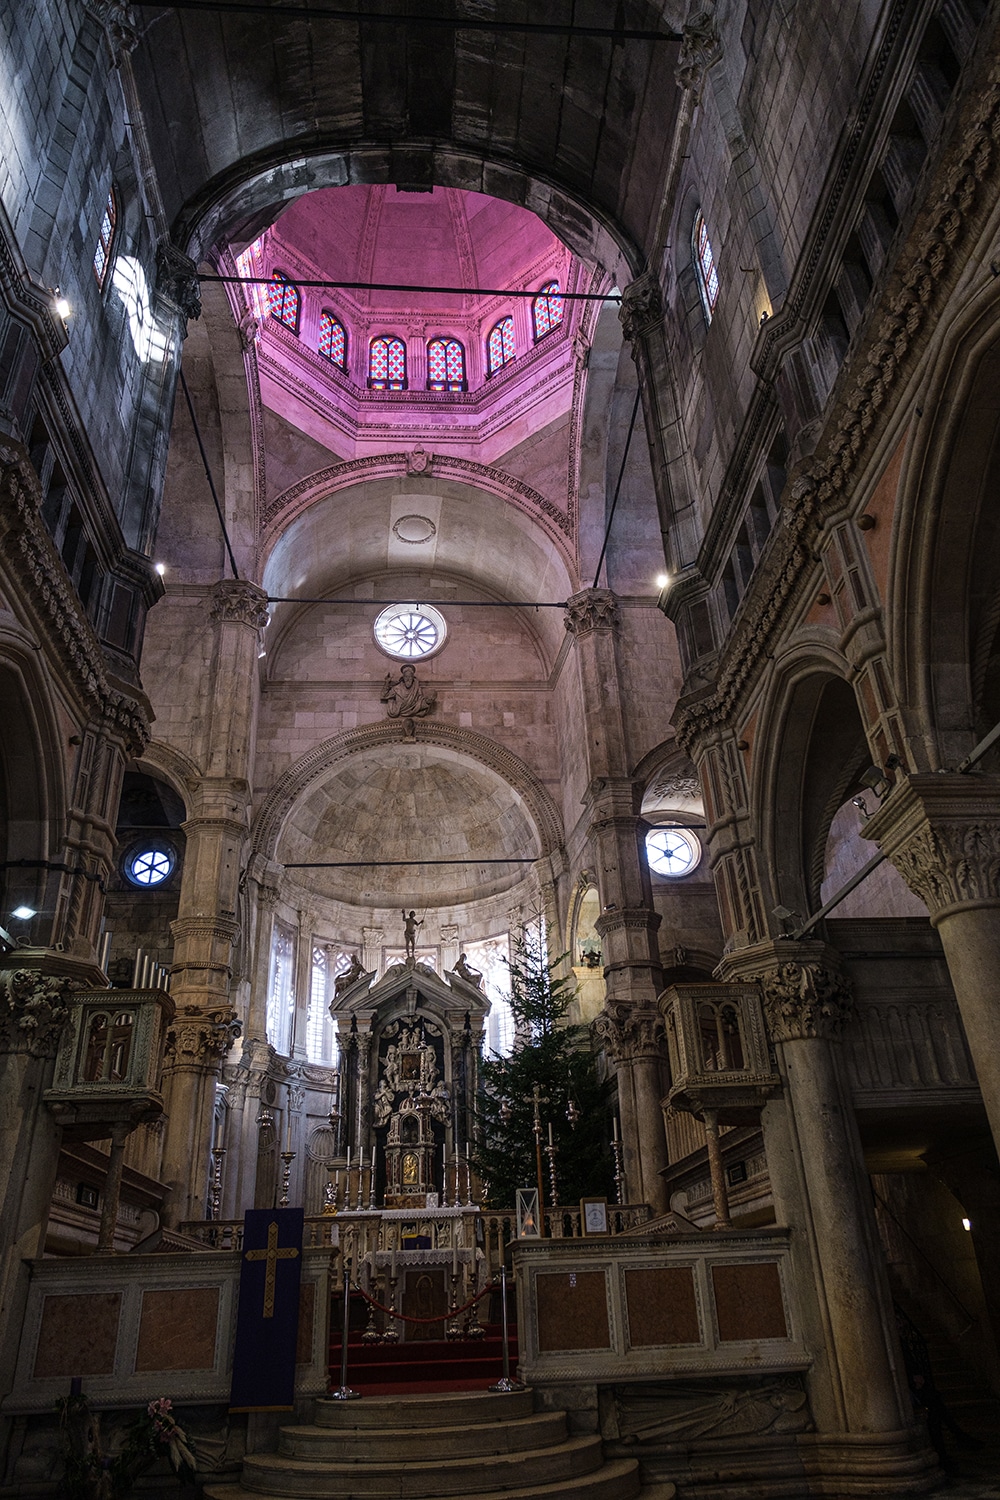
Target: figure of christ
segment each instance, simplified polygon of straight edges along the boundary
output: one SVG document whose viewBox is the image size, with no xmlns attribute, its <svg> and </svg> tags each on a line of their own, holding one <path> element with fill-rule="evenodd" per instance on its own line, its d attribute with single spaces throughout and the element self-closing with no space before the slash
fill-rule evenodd
<svg viewBox="0 0 1000 1500">
<path fill-rule="evenodd" d="M 410 910 L 408 915 L 404 908 L 401 912 L 404 924 L 404 934 L 405 954 L 408 961 L 415 959 L 415 948 L 417 929 L 423 925 L 423 919 L 417 920 L 415 916 L 415 910 Z"/>
<path fill-rule="evenodd" d="M 390 672 L 386 674 L 380 701 L 387 705 L 387 715 L 391 718 L 410 719 L 431 713 L 436 703 L 436 694 L 424 690 L 416 676 L 413 664 L 407 663 L 402 666 L 399 679 L 394 683 Z"/>
</svg>

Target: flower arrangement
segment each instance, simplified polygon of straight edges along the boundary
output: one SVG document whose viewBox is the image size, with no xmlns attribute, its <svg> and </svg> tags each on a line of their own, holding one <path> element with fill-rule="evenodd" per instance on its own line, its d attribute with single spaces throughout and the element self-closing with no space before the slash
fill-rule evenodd
<svg viewBox="0 0 1000 1500">
<path fill-rule="evenodd" d="M 173 1416 L 172 1402 L 166 1396 L 151 1400 L 143 1413 L 116 1435 L 113 1452 L 106 1452 L 101 1433 L 101 1415 L 91 1410 L 88 1400 L 82 1393 L 75 1391 L 55 1405 L 67 1440 L 66 1472 L 67 1500 L 124 1500 L 138 1478 L 162 1456 L 167 1456 L 182 1484 L 193 1482 L 196 1463 L 185 1433 Z"/>
</svg>

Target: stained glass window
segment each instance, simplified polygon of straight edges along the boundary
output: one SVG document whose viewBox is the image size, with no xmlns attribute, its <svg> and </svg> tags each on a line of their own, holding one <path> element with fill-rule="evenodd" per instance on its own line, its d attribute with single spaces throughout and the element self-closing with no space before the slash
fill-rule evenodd
<svg viewBox="0 0 1000 1500">
<path fill-rule="evenodd" d="M 710 323 L 714 312 L 719 293 L 719 282 L 714 255 L 703 214 L 699 210 L 695 217 L 692 238 L 692 255 L 706 321 Z"/>
<path fill-rule="evenodd" d="M 427 346 L 428 374 L 427 385 L 428 389 L 442 391 L 460 391 L 466 389 L 465 372 L 465 358 L 463 345 L 456 339 L 437 338 L 430 341 Z"/>
<path fill-rule="evenodd" d="M 266 1012 L 267 1039 L 279 1054 L 287 1055 L 290 1049 L 292 1021 L 295 1005 L 294 982 L 294 932 L 275 922 L 272 940 L 271 960 Z"/>
<path fill-rule="evenodd" d="M 386 390 L 405 390 L 407 386 L 406 363 L 406 351 L 404 342 L 399 338 L 382 336 L 373 340 L 370 346 L 368 386 L 373 389 Z"/>
<path fill-rule="evenodd" d="M 536 342 L 562 323 L 563 311 L 563 299 L 558 281 L 551 281 L 543 287 L 532 303 L 532 310 L 534 326 L 534 335 Z"/>
<path fill-rule="evenodd" d="M 487 342 L 487 372 L 491 375 L 515 358 L 514 326 L 512 316 L 507 316 L 499 321 L 490 331 Z"/>
<path fill-rule="evenodd" d="M 103 288 L 110 263 L 117 217 L 117 212 L 113 190 L 109 190 L 100 228 L 99 238 L 95 252 L 93 263 L 94 274 L 99 287 Z"/>
<path fill-rule="evenodd" d="M 268 290 L 270 316 L 294 333 L 298 333 L 298 327 L 300 304 L 300 295 L 296 286 L 280 271 L 274 271 Z"/>
<path fill-rule="evenodd" d="M 328 359 L 342 370 L 346 370 L 347 343 L 345 329 L 338 319 L 329 311 L 323 310 L 321 314 L 318 350 L 321 355 Z"/>
</svg>

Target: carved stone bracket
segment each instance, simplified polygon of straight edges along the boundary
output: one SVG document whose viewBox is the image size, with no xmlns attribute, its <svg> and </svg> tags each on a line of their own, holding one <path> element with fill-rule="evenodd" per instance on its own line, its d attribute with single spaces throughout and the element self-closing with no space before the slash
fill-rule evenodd
<svg viewBox="0 0 1000 1500">
<path fill-rule="evenodd" d="M 69 996 L 80 985 L 68 976 L 48 976 L 29 969 L 0 970 L 0 1052 L 29 1054 L 38 1057 L 55 1056 L 63 1027 L 69 1016 Z"/>
<path fill-rule="evenodd" d="M 572 596 L 567 604 L 564 622 L 566 630 L 577 637 L 599 629 L 613 630 L 618 622 L 617 599 L 609 589 L 591 589 Z"/>
<path fill-rule="evenodd" d="M 180 1011 L 175 1021 L 167 1030 L 165 1052 L 168 1066 L 192 1065 L 215 1069 L 240 1035 L 242 1027 L 235 1011 L 227 1007 L 204 1011 L 195 1006 L 185 1006 Z"/>
<path fill-rule="evenodd" d="M 227 579 L 216 584 L 213 590 L 213 601 L 211 616 L 214 622 L 237 622 L 256 629 L 262 629 L 268 623 L 267 592 L 247 580 Z"/>
<path fill-rule="evenodd" d="M 910 776 L 905 784 L 897 787 L 865 825 L 865 837 L 875 841 L 896 867 L 912 891 L 926 904 L 934 921 L 955 907 L 1000 904 L 1000 825 L 996 813 L 1000 802 L 1000 777 L 923 774 Z"/>
<path fill-rule="evenodd" d="M 164 240 L 158 245 L 156 254 L 157 274 L 157 289 L 175 305 L 187 320 L 197 320 L 201 314 L 200 283 L 195 263 L 168 241 Z"/>
<path fill-rule="evenodd" d="M 722 57 L 722 46 L 719 31 L 713 14 L 707 10 L 696 13 L 683 28 L 682 41 L 675 77 L 682 88 L 689 88 L 696 92 L 700 90 L 706 71 Z"/>
<path fill-rule="evenodd" d="M 661 289 L 656 276 L 648 270 L 625 288 L 619 310 L 619 317 L 625 337 L 631 344 L 661 325 L 663 317 L 663 305 Z"/>
<path fill-rule="evenodd" d="M 602 1009 L 591 1025 L 592 1034 L 596 1042 L 616 1061 L 629 1061 L 663 1057 L 664 1024 L 661 1015 L 655 1010 L 632 1010 L 622 1004 Z"/>
<path fill-rule="evenodd" d="M 135 49 L 139 37 L 139 29 L 134 12 L 127 0 L 88 0 L 86 8 L 104 28 L 112 58 L 116 66 Z"/>
</svg>

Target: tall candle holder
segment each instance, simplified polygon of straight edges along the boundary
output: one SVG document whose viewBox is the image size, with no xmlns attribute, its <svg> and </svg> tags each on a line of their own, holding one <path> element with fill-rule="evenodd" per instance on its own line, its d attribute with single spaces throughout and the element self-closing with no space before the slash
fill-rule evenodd
<svg viewBox="0 0 1000 1500">
<path fill-rule="evenodd" d="M 397 1309 L 396 1305 L 397 1287 L 397 1277 L 394 1265 L 386 1275 L 385 1282 L 389 1289 L 388 1304 L 392 1311 L 387 1318 L 386 1325 L 382 1335 L 383 1342 L 393 1344 L 398 1343 L 400 1335 L 397 1325 Z"/>
<path fill-rule="evenodd" d="M 224 1159 L 226 1154 L 225 1148 L 216 1145 L 212 1150 L 213 1162 L 213 1175 L 211 1185 L 210 1216 L 212 1220 L 219 1220 L 221 1216 L 222 1176 Z"/>
<path fill-rule="evenodd" d="M 369 1167 L 369 1181 L 368 1204 L 368 1210 L 373 1211 L 375 1207 L 375 1156 L 373 1147 L 371 1163 Z"/>
<path fill-rule="evenodd" d="M 552 1208 L 556 1209 L 558 1205 L 558 1196 L 555 1160 L 558 1149 L 552 1140 L 550 1131 L 550 1139 L 544 1150 L 546 1156 L 548 1160 L 548 1167 L 550 1187 L 550 1203 Z"/>
<path fill-rule="evenodd" d="M 284 1208 L 289 1206 L 289 1193 L 291 1166 L 296 1157 L 296 1152 L 286 1149 L 281 1155 L 281 1159 L 284 1164 L 282 1176 L 282 1192 L 278 1206 Z"/>
<path fill-rule="evenodd" d="M 458 1288 L 461 1272 L 453 1269 L 451 1276 L 451 1301 L 449 1311 L 449 1320 L 446 1330 L 446 1337 L 448 1341 L 455 1341 L 461 1338 L 463 1330 L 458 1318 Z"/>
<path fill-rule="evenodd" d="M 611 1143 L 615 1165 L 614 1180 L 616 1188 L 616 1202 L 619 1207 L 623 1204 L 623 1188 L 625 1180 L 622 1165 L 622 1143 L 617 1134 Z"/>
</svg>

